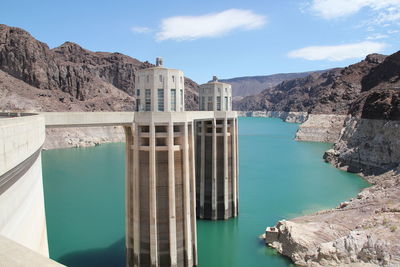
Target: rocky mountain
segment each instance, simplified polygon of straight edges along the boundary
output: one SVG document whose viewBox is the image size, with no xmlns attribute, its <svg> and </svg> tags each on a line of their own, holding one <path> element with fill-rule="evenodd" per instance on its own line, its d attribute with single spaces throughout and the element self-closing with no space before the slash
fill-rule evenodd
<svg viewBox="0 0 400 267">
<path fill-rule="evenodd" d="M 361 82 L 362 86 L 362 91 L 360 96 L 351 107 L 350 112 L 353 116 L 369 119 L 400 120 L 400 51 L 385 58 L 383 62 L 374 68 L 365 76 L 363 78 Z"/>
<path fill-rule="evenodd" d="M 237 99 L 247 96 L 254 95 L 258 94 L 267 88 L 271 88 L 279 84 L 284 81 L 289 80 L 305 77 L 313 73 L 319 73 L 326 72 L 326 70 L 321 71 L 308 72 L 296 73 L 285 73 L 269 75 L 261 76 L 257 76 L 239 77 L 227 79 L 220 79 L 220 81 L 228 83 L 232 85 L 232 90 L 233 96 Z"/>
<path fill-rule="evenodd" d="M 115 110 L 126 111 L 133 110 L 135 106 L 134 96 L 135 74 L 137 70 L 152 66 L 152 64 L 135 59 L 119 53 L 93 52 L 85 49 L 74 43 L 67 42 L 58 47 L 51 49 L 44 43 L 37 40 L 24 30 L 0 24 L 0 65 L 1 75 L 8 77 L 0 80 L 2 94 L 13 94 L 15 101 L 3 97 L 0 100 L 1 108 L 23 109 L 26 105 L 26 101 L 37 103 L 30 106 L 36 110 L 49 111 L 53 110 L 88 111 Z M 198 85 L 186 77 L 185 81 L 186 89 L 186 110 L 197 110 L 197 95 Z M 20 86 L 13 86 L 14 82 Z M 22 101 L 16 101 L 19 97 Z"/>
<path fill-rule="evenodd" d="M 315 114 L 339 114 L 344 115 L 348 113 L 353 102 L 357 100 L 363 90 L 363 79 L 376 67 L 383 63 L 386 57 L 378 54 L 371 54 L 360 62 L 349 66 L 345 68 L 337 68 L 321 74 L 315 73 L 303 78 L 283 82 L 272 89 L 268 89 L 255 96 L 249 96 L 235 103 L 236 108 L 240 110 L 273 110 L 291 112 L 307 112 Z"/>
</svg>

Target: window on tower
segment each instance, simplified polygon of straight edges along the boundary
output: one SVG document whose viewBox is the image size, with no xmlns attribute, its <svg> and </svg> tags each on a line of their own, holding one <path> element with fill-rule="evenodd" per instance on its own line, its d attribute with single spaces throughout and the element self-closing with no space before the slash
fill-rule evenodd
<svg viewBox="0 0 400 267">
<path fill-rule="evenodd" d="M 164 111 L 164 89 L 158 89 L 158 111 Z"/>
<path fill-rule="evenodd" d="M 151 111 L 151 90 L 149 89 L 145 89 L 145 111 Z"/>
<path fill-rule="evenodd" d="M 171 89 L 170 101 L 171 105 L 171 111 L 176 111 L 176 89 Z"/>
<path fill-rule="evenodd" d="M 183 91 L 181 88 L 180 93 L 180 97 L 181 111 L 183 111 L 184 102 L 184 98 Z"/>
<path fill-rule="evenodd" d="M 221 97 L 219 96 L 217 96 L 217 110 L 220 111 L 221 109 Z"/>
</svg>

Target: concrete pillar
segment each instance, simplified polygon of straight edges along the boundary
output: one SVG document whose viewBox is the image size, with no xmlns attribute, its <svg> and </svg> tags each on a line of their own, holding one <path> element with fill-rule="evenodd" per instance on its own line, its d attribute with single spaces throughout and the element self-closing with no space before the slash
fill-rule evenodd
<svg viewBox="0 0 400 267">
<path fill-rule="evenodd" d="M 126 247 L 127 248 L 126 255 L 126 262 L 130 264 L 129 266 L 139 266 L 140 242 L 139 235 L 140 231 L 139 220 L 139 189 L 138 180 L 133 177 L 137 176 L 139 164 L 138 159 L 138 128 L 134 123 L 133 125 L 124 127 L 126 142 L 126 177 L 125 181 L 126 191 Z"/>
<path fill-rule="evenodd" d="M 237 216 L 239 212 L 239 178 L 238 180 L 239 174 L 239 160 L 238 133 L 238 122 L 237 118 L 233 118 L 233 126 L 232 133 L 234 133 L 234 135 L 232 138 L 232 163 L 233 167 L 232 169 L 233 173 L 232 174 L 233 178 L 232 182 L 233 186 L 233 200 L 234 212 L 234 216 Z"/>
<path fill-rule="evenodd" d="M 224 152 L 223 156 L 224 172 L 223 170 L 224 175 L 223 180 L 224 178 L 224 220 L 229 219 L 230 215 L 228 199 L 229 199 L 229 192 L 230 194 L 228 176 L 229 172 L 228 161 L 228 131 L 227 118 L 225 117 L 223 121 L 223 146 Z"/>
<path fill-rule="evenodd" d="M 176 206 L 175 189 L 175 168 L 174 164 L 175 160 L 174 151 L 174 136 L 173 123 L 169 121 L 168 128 L 168 138 L 167 142 L 168 148 L 168 185 L 169 207 L 169 224 L 170 246 L 170 252 L 171 266 L 177 266 L 177 252 L 176 231 L 176 211 L 175 204 Z"/>
<path fill-rule="evenodd" d="M 184 199 L 183 203 L 184 207 L 184 225 L 185 247 L 185 254 L 186 266 L 193 266 L 192 243 L 192 234 L 191 227 L 192 229 L 191 220 L 191 209 L 190 204 L 191 206 L 190 193 L 190 181 L 191 177 L 190 176 L 189 151 L 188 128 L 188 123 L 184 121 L 183 130 L 183 139 L 182 143 L 183 157 L 183 189 Z"/>
<path fill-rule="evenodd" d="M 125 207 L 126 219 L 126 225 L 133 225 L 133 198 L 132 200 L 133 194 L 132 189 L 134 164 L 133 163 L 133 142 L 134 142 L 132 130 L 133 127 L 124 127 L 126 141 L 125 144 L 125 163 L 126 169 L 125 176 L 126 174 L 125 181 L 125 191 L 126 203 Z M 133 247 L 134 243 L 132 238 L 133 236 L 133 227 L 127 227 L 126 240 L 126 261 L 134 263 L 134 254 Z"/>
<path fill-rule="evenodd" d="M 204 212 L 205 192 L 205 143 L 206 131 L 207 131 L 205 122 L 201 120 L 201 148 L 200 146 L 201 152 L 201 156 L 200 163 L 201 161 L 200 172 L 200 216 L 199 216 L 202 220 L 204 217 Z"/>
<path fill-rule="evenodd" d="M 134 244 L 133 248 L 134 254 L 133 263 L 134 261 L 134 266 L 140 266 L 140 205 L 139 207 L 140 201 L 140 197 L 139 192 L 140 188 L 139 183 L 139 150 L 140 143 L 139 136 L 139 128 L 137 124 L 134 124 L 134 130 L 133 135 L 134 133 L 133 156 L 133 176 L 131 179 L 130 185 L 133 186 L 131 190 L 131 195 L 133 191 L 133 195 L 126 199 L 133 202 L 133 216 L 132 220 L 133 224 L 133 234 L 131 229 L 130 231 L 133 235 L 133 239 L 129 234 L 129 238 L 133 240 Z M 129 168 L 128 164 L 126 168 Z M 126 228 L 129 229 L 130 227 Z"/>
<path fill-rule="evenodd" d="M 217 220 L 217 143 L 216 124 L 216 120 L 214 117 L 212 125 L 212 215 L 211 215 L 213 220 Z"/>
<path fill-rule="evenodd" d="M 191 168 L 191 178 L 190 176 L 191 182 L 191 214 L 194 215 L 196 214 L 196 185 L 195 180 L 196 182 L 195 155 L 195 122 L 192 122 L 191 126 L 190 139 L 190 146 Z M 195 218 L 192 215 L 192 221 L 191 219 L 192 225 L 192 239 L 193 261 L 193 266 L 197 266 L 198 262 L 197 257 L 197 226 Z"/>
<path fill-rule="evenodd" d="M 156 192 L 156 167 L 155 144 L 155 125 L 151 121 L 149 131 L 150 129 L 150 137 L 149 142 L 150 146 L 149 161 L 149 187 L 150 193 L 149 191 L 150 221 L 150 260 L 152 266 L 158 266 L 158 257 L 157 234 L 157 227 Z"/>
</svg>

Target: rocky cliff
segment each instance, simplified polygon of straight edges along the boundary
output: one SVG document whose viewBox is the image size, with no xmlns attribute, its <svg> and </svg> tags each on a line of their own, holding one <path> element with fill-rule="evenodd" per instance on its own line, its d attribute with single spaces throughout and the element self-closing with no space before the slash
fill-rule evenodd
<svg viewBox="0 0 400 267">
<path fill-rule="evenodd" d="M 278 232 L 269 236 L 269 245 L 275 248 L 281 253 L 291 258 L 296 264 L 306 266 L 324 266 L 328 265 L 349 266 L 400 266 L 400 246 L 398 242 L 400 235 L 400 121 L 399 113 L 400 51 L 386 58 L 364 75 L 360 81 L 360 89 L 358 94 L 348 107 L 348 112 L 338 138 L 332 149 L 328 150 L 324 156 L 325 160 L 342 169 L 362 175 L 373 185 L 364 190 L 356 197 L 340 204 L 336 209 L 329 210 L 306 216 L 295 218 L 288 221 L 280 221 L 276 226 Z M 323 121 L 317 122 L 325 115 L 309 115 L 307 120 L 299 130 L 297 136 L 311 137 L 306 129 L 310 129 L 312 139 Z M 338 115 L 330 115 L 330 119 L 323 119 L 325 123 L 332 118 L 336 119 Z"/>
<path fill-rule="evenodd" d="M 348 169 L 349 171 L 358 172 L 369 175 L 370 174 L 383 173 L 396 167 L 400 162 L 400 122 L 400 52 L 387 57 L 383 62 L 371 70 L 369 74 L 362 79 L 362 89 L 360 95 L 352 104 L 349 111 L 350 114 L 344 125 L 343 133 L 332 149 L 326 155 L 326 160 L 337 166 Z"/>
<path fill-rule="evenodd" d="M 365 175 L 378 175 L 396 168 L 400 163 L 400 121 L 377 120 L 349 117 L 345 122 L 342 134 L 331 150 L 327 151 L 324 156 L 327 161 L 338 167 L 350 172 L 361 173 Z"/>
<path fill-rule="evenodd" d="M 0 24 L 0 109 L 5 110 L 44 111 L 133 111 L 135 107 L 135 100 L 134 91 L 136 70 L 154 66 L 147 62 L 143 62 L 120 53 L 94 52 L 85 49 L 74 43 L 67 42 L 58 47 L 51 49 L 44 43 L 33 38 L 29 33 L 22 29 Z M 62 145 L 57 139 L 60 135 L 52 131 L 48 134 L 49 143 L 61 146 L 76 146 L 102 142 L 97 139 L 90 140 L 84 133 L 89 133 L 87 129 L 64 129 L 65 136 L 74 136 L 79 140 L 86 140 L 79 143 L 66 141 Z M 198 85 L 192 80 L 185 78 L 185 106 L 187 110 L 198 110 Z M 104 129 L 104 134 L 112 134 L 109 136 L 105 135 L 106 140 L 118 140 L 111 129 Z"/>
<path fill-rule="evenodd" d="M 338 140 L 342 130 L 346 116 L 344 115 L 336 115 L 332 114 L 328 115 L 324 114 L 309 114 L 306 121 L 301 125 L 297 131 L 295 139 L 299 141 L 305 141 L 320 142 L 333 143 Z"/>
</svg>

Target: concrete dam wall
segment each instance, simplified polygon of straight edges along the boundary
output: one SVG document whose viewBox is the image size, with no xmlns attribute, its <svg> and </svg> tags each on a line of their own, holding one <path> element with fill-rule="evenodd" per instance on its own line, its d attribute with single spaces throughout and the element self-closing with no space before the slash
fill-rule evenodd
<svg viewBox="0 0 400 267">
<path fill-rule="evenodd" d="M 0 235 L 5 237 L 34 251 L 48 257 L 48 249 L 44 202 L 42 175 L 41 150 L 45 137 L 45 124 L 43 116 L 31 116 L 13 117 L 1 115 L 0 124 Z"/>
</svg>

